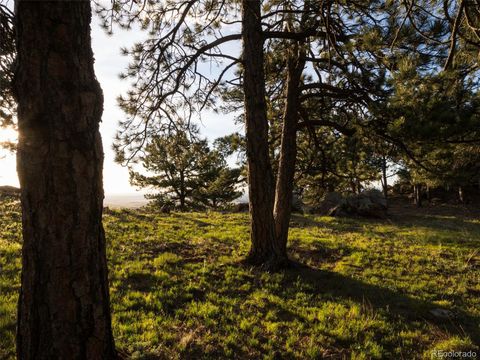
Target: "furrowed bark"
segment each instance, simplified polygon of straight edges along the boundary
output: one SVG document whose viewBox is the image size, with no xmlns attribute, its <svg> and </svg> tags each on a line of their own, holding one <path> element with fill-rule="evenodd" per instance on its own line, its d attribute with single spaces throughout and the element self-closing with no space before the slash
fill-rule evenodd
<svg viewBox="0 0 480 360">
<path fill-rule="evenodd" d="M 243 55 L 246 135 L 250 213 L 251 223 L 251 248 L 247 259 L 248 263 L 270 267 L 275 267 L 287 258 L 285 252 L 276 245 L 273 211 L 274 193 L 274 180 L 269 156 L 268 139 L 268 124 L 266 112 L 263 41 L 260 12 L 260 0 L 242 0 Z"/>
<path fill-rule="evenodd" d="M 274 211 L 275 226 L 277 246 L 286 254 L 289 225 L 291 215 L 297 148 L 296 140 L 297 138 L 297 130 L 299 119 L 299 114 L 300 82 L 305 64 L 305 55 L 301 47 L 296 42 L 288 58 L 287 71 L 287 76 L 286 99 L 284 111 L 278 174 L 277 178 Z"/>
<path fill-rule="evenodd" d="M 104 231 L 102 225 L 103 188 L 102 181 L 103 152 L 99 129 L 103 106 L 103 95 L 94 73 L 90 34 L 91 9 L 89 0 L 65 1 L 16 1 L 17 62 L 15 89 L 18 111 L 19 142 L 17 156 L 17 168 L 22 190 L 23 236 L 21 292 L 19 298 L 17 340 L 17 355 L 19 359 L 113 359 L 115 355 L 111 326 Z"/>
</svg>

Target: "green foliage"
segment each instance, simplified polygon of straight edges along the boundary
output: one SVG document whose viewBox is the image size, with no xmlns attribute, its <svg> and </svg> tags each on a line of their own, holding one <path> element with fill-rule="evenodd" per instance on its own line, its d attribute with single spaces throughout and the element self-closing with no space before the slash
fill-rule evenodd
<svg viewBox="0 0 480 360">
<path fill-rule="evenodd" d="M 237 190 L 242 169 L 238 168 L 233 169 L 227 168 L 225 164 L 221 160 L 222 164 L 213 164 L 205 175 L 203 181 L 194 193 L 195 200 L 202 204 L 206 207 L 216 209 L 227 206 L 234 200 L 241 196 L 242 192 Z M 213 157 L 219 158 L 218 153 L 214 153 Z M 215 159 L 211 159 L 214 161 L 219 161 Z"/>
<path fill-rule="evenodd" d="M 96 2 L 96 10 L 102 20 L 103 26 L 109 33 L 116 24 L 125 29 L 140 28 L 144 33 L 145 37 L 130 48 L 121 49 L 123 54 L 130 57 L 130 64 L 120 76 L 123 79 L 132 80 L 130 90 L 118 97 L 118 102 L 126 117 L 120 121 L 118 135 L 115 140 L 115 147 L 127 160 L 141 149 L 150 136 L 160 127 L 167 127 L 180 121 L 189 121 L 206 107 L 216 111 L 220 107 L 218 101 L 225 87 L 231 88 L 230 82 L 238 82 L 234 71 L 239 63 L 237 47 L 224 45 L 233 42 L 238 42 L 241 38 L 238 27 L 239 3 L 235 1 L 218 2 L 209 0 L 201 0 L 193 2 L 187 0 L 159 2 L 149 1 L 144 4 L 121 0 L 111 4 Z"/>
<path fill-rule="evenodd" d="M 246 162 L 245 155 L 245 149 L 246 145 L 244 136 L 238 133 L 234 133 L 232 134 L 218 138 L 215 140 L 213 145 L 216 150 L 225 158 L 236 154 L 238 162 L 242 164 Z"/>
<path fill-rule="evenodd" d="M 387 110 L 391 120 L 388 126 L 388 131 L 390 135 L 401 140 L 409 150 L 408 154 L 403 155 L 403 163 L 410 173 L 413 182 L 424 183 L 435 186 L 442 185 L 457 185 L 466 186 L 478 183 L 480 171 L 480 154 L 478 147 L 480 136 L 478 125 L 479 121 L 480 99 L 478 92 L 478 79 L 466 75 L 456 71 L 443 72 L 439 74 L 422 74 L 418 69 L 418 63 L 412 62 L 396 73 L 392 80 L 394 91 L 387 106 Z"/>
<path fill-rule="evenodd" d="M 228 168 L 223 152 L 215 150 L 210 150 L 207 140 L 198 138 L 198 128 L 190 126 L 189 129 L 179 129 L 167 134 L 154 136 L 146 146 L 144 155 L 140 157 L 142 167 L 151 175 L 144 175 L 131 169 L 130 174 L 131 184 L 141 187 L 149 187 L 160 191 L 156 194 L 146 196 L 155 200 L 156 205 L 166 205 L 170 204 L 182 210 L 194 208 L 216 208 L 228 205 L 242 194 L 236 189 L 239 182 L 240 170 Z"/>
<path fill-rule="evenodd" d="M 377 145 L 379 139 L 372 138 L 371 131 L 365 131 L 359 127 L 352 135 L 346 136 L 333 129 L 323 128 L 315 131 L 316 140 L 320 146 L 316 146 L 310 135 L 301 134 L 298 139 L 297 171 L 298 175 L 296 185 L 302 193 L 304 201 L 310 204 L 314 204 L 320 200 L 325 192 L 358 193 L 362 191 L 366 185 L 380 179 L 381 169 L 381 153 Z"/>
<path fill-rule="evenodd" d="M 435 215 L 418 212 L 398 215 L 390 221 L 372 221 L 296 215 L 292 220 L 290 252 L 292 257 L 309 266 L 289 269 L 279 273 L 265 273 L 243 265 L 240 261 L 248 251 L 248 214 L 192 213 L 153 214 L 143 211 L 120 210 L 110 211 L 104 216 L 107 243 L 114 334 L 117 347 L 138 359 L 157 358 L 180 359 L 278 358 L 299 359 L 331 358 L 364 359 L 428 359 L 432 350 L 473 349 L 480 341 L 480 273 L 479 268 L 480 224 L 479 219 L 464 217 L 451 209 Z M 2 205 L 0 215 L 0 358 L 14 359 L 15 311 L 20 279 L 20 217 L 17 205 Z M 448 319 L 437 318 L 429 312 L 434 309 L 444 309 L 454 314 Z"/>
<path fill-rule="evenodd" d="M 13 3 L 6 0 L 0 0 L 0 86 L 0 128 L 7 127 L 15 127 L 14 115 L 16 111 L 16 106 L 13 95 L 13 78 L 15 59 L 15 45 L 14 14 L 10 9 Z M 0 141 L 0 149 L 3 147 L 13 151 L 15 147 L 11 142 L 4 142 Z"/>
</svg>

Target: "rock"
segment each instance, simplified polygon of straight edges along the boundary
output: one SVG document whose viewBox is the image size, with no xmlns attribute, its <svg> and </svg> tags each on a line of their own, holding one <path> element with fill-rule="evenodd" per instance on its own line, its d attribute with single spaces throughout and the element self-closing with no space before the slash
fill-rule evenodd
<svg viewBox="0 0 480 360">
<path fill-rule="evenodd" d="M 305 205 L 302 200 L 301 197 L 295 194 L 293 194 L 292 201 L 292 205 L 291 210 L 292 212 L 303 213 L 304 211 Z"/>
<path fill-rule="evenodd" d="M 232 209 L 232 212 L 237 213 L 248 212 L 249 210 L 249 204 L 247 203 L 237 203 L 239 204 L 235 204 Z"/>
<path fill-rule="evenodd" d="M 334 209 L 340 205 L 344 199 L 343 198 L 341 194 L 337 192 L 327 192 L 323 197 L 317 206 L 312 207 L 311 212 L 314 213 L 322 215 L 330 215 L 333 210 Z"/>
<path fill-rule="evenodd" d="M 387 208 L 387 201 L 384 196 L 384 195 L 381 191 L 374 189 L 370 189 L 365 191 L 360 194 L 362 196 L 367 196 L 372 202 L 372 203 L 381 205 L 385 208 Z"/>
<path fill-rule="evenodd" d="M 371 218 L 386 218 L 387 214 L 387 203 L 380 191 L 376 190 L 368 190 L 359 194 L 351 195 L 341 200 L 339 204 L 329 210 L 327 214 L 331 216 L 359 216 Z"/>
<path fill-rule="evenodd" d="M 173 209 L 173 207 L 172 205 L 167 203 L 168 204 L 163 204 L 160 208 L 160 213 L 166 214 L 170 214 Z"/>
<path fill-rule="evenodd" d="M 342 200 L 342 202 L 336 206 L 328 210 L 329 211 L 325 214 L 329 216 L 343 217 L 347 217 L 349 214 L 347 210 L 347 204 L 345 200 Z"/>
<path fill-rule="evenodd" d="M 446 319 L 453 318 L 454 316 L 453 312 L 452 312 L 448 310 L 439 308 L 436 308 L 429 311 L 432 315 L 438 318 Z"/>
</svg>

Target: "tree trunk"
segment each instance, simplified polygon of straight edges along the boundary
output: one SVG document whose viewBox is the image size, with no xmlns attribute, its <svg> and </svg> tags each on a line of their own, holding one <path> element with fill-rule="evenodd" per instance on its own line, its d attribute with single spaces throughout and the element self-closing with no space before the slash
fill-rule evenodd
<svg viewBox="0 0 480 360">
<path fill-rule="evenodd" d="M 350 188 L 353 194 L 356 194 L 357 193 L 356 188 L 356 184 L 353 178 L 351 178 L 349 182 L 350 184 Z"/>
<path fill-rule="evenodd" d="M 383 156 L 382 159 L 382 165 L 381 163 L 382 171 L 382 186 L 385 200 L 386 200 L 388 204 L 388 187 L 387 168 L 387 161 L 385 156 Z"/>
<path fill-rule="evenodd" d="M 99 129 L 103 105 L 103 95 L 94 73 L 90 36 L 91 9 L 89 0 L 58 2 L 16 0 L 17 61 L 15 93 L 18 104 L 19 142 L 17 156 L 17 168 L 22 190 L 23 232 L 22 273 L 18 312 L 17 355 L 19 359 L 112 359 L 115 355 L 111 326 L 104 231 L 102 225 L 103 190 L 102 179 L 103 153 Z"/>
<path fill-rule="evenodd" d="M 186 209 L 186 189 L 184 173 L 182 172 L 180 172 L 180 194 L 179 198 L 180 202 L 180 209 L 181 211 L 185 211 Z"/>
<path fill-rule="evenodd" d="M 277 246 L 275 239 L 275 233 L 273 213 L 274 189 L 274 180 L 269 156 L 268 137 L 268 125 L 266 113 L 263 43 L 260 10 L 260 0 L 242 0 L 243 51 L 246 140 L 250 213 L 251 221 L 251 246 L 247 261 L 253 264 L 269 267 L 275 267 L 286 259 L 285 252 Z"/>
<path fill-rule="evenodd" d="M 421 207 L 422 206 L 421 189 L 421 185 L 417 183 L 415 184 L 414 185 L 414 203 L 417 207 Z"/>
<path fill-rule="evenodd" d="M 292 51 L 288 58 L 287 71 L 286 101 L 284 110 L 279 165 L 276 187 L 274 209 L 275 229 L 278 246 L 286 255 L 289 225 L 291 213 L 293 194 L 297 148 L 296 139 L 298 121 L 299 105 L 299 88 L 301 77 L 305 64 L 305 59 L 303 47 L 299 47 L 299 43 L 295 43 L 292 47 Z"/>
<path fill-rule="evenodd" d="M 459 186 L 458 188 L 458 192 L 459 200 L 462 204 L 465 203 L 464 192 L 462 186 Z"/>
</svg>

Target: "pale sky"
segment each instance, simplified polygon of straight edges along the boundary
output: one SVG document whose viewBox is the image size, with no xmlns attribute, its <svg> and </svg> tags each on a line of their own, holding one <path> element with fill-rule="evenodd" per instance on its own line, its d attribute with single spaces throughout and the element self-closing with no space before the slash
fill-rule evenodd
<svg viewBox="0 0 480 360">
<path fill-rule="evenodd" d="M 130 30 L 132 31 L 116 30 L 113 36 L 109 36 L 97 25 L 98 19 L 94 17 L 92 28 L 92 43 L 95 59 L 95 71 L 104 93 L 104 110 L 101 127 L 105 154 L 104 173 L 104 186 L 106 194 L 129 194 L 136 193 L 136 189 L 129 185 L 128 173 L 127 169 L 114 162 L 114 154 L 111 148 L 118 121 L 125 116 L 116 104 L 116 97 L 122 92 L 127 91 L 129 82 L 120 80 L 118 74 L 128 65 L 128 58 L 120 55 L 120 48 L 131 45 L 136 41 L 140 40 L 144 35 L 141 31 Z M 210 140 L 238 131 L 242 131 L 241 127 L 235 125 L 232 116 L 220 115 L 212 113 L 203 113 L 202 118 L 201 132 Z M 18 179 L 16 174 L 15 155 L 0 150 L 0 185 L 9 185 L 18 186 Z M 9 139 L 15 138 L 13 131 L 0 130 L 0 142 Z"/>
</svg>

